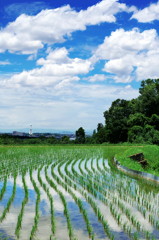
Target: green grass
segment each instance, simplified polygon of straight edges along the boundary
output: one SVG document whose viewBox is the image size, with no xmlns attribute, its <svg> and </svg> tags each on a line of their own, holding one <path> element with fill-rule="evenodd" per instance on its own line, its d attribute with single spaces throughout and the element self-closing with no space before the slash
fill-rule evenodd
<svg viewBox="0 0 159 240">
<path fill-rule="evenodd" d="M 144 146 L 140 146 L 130 147 L 122 152 L 119 152 L 114 155 L 121 164 L 122 165 L 134 170 L 136 170 L 146 172 L 159 176 L 159 146 L 153 145 L 142 145 Z M 140 153 L 141 151 L 144 155 L 145 160 L 146 159 L 148 163 L 148 167 L 144 168 L 138 163 L 135 161 L 130 159 L 128 156 L 138 153 Z"/>
</svg>

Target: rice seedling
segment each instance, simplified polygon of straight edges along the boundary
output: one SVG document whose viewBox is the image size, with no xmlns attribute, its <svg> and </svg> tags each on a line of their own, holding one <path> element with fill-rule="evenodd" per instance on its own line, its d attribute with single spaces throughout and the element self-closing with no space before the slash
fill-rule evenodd
<svg viewBox="0 0 159 240">
<path fill-rule="evenodd" d="M 54 190 L 58 193 L 62 203 L 63 203 L 64 210 L 64 214 L 66 218 L 68 231 L 69 237 L 70 240 L 75 240 L 75 237 L 73 231 L 72 224 L 71 224 L 69 212 L 67 207 L 67 203 L 63 194 L 60 190 L 58 190 L 57 186 L 49 177 L 47 173 L 47 169 L 45 166 L 45 175 L 46 179 L 50 185 L 50 186 L 54 188 Z M 59 185 L 60 181 L 60 179 L 58 182 Z"/>
<path fill-rule="evenodd" d="M 25 173 L 22 177 L 23 187 L 25 194 L 22 204 L 20 212 L 18 216 L 17 225 L 16 224 L 15 234 L 18 239 L 19 239 L 20 235 L 20 230 L 22 226 L 22 222 L 23 218 L 25 205 L 27 204 L 28 200 L 28 188 L 26 184 L 25 177 Z"/>
<path fill-rule="evenodd" d="M 7 177 L 4 178 L 3 186 L 0 192 L 0 201 L 1 201 L 6 190 L 7 182 Z"/>
<path fill-rule="evenodd" d="M 35 191 L 37 195 L 35 207 L 35 212 L 34 223 L 31 230 L 30 236 L 30 240 L 34 239 L 36 232 L 38 228 L 38 224 L 40 216 L 39 211 L 40 195 L 40 191 L 37 185 L 32 176 L 32 170 L 30 170 L 30 178 L 33 185 Z"/>
<path fill-rule="evenodd" d="M 17 175 L 14 176 L 14 181 L 12 193 L 11 197 L 10 197 L 4 210 L 3 211 L 2 215 L 0 217 L 0 222 L 2 222 L 5 218 L 7 214 L 8 213 L 12 203 L 14 200 L 14 199 L 16 192 L 16 181 Z"/>
<path fill-rule="evenodd" d="M 38 180 L 40 184 L 46 193 L 50 202 L 50 206 L 51 220 L 51 229 L 53 236 L 51 237 L 54 237 L 56 229 L 55 219 L 54 212 L 54 207 L 53 198 L 50 193 L 49 189 L 45 183 L 43 182 L 41 177 L 40 174 L 42 167 L 38 169 Z"/>
</svg>

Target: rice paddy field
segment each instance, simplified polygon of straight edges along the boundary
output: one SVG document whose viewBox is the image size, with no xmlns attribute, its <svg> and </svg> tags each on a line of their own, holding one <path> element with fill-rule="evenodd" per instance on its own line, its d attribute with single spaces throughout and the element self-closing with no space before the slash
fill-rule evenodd
<svg viewBox="0 0 159 240">
<path fill-rule="evenodd" d="M 0 239 L 40 240 L 107 240 L 150 239 L 159 239 L 159 186 L 148 185 L 144 182 L 130 177 L 113 168 L 110 161 L 115 153 L 121 153 L 130 147 L 84 146 L 20 146 L 8 147 L 0 146 Z"/>
</svg>

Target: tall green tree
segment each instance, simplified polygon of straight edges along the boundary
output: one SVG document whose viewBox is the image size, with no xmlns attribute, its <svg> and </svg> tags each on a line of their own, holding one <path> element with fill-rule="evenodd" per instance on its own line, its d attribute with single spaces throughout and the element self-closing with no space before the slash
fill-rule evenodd
<svg viewBox="0 0 159 240">
<path fill-rule="evenodd" d="M 131 113 L 132 114 L 134 112 L 134 108 L 132 104 L 129 103 L 131 102 L 123 99 L 118 99 L 114 101 L 108 111 L 105 111 L 104 114 L 106 126 L 106 129 L 109 141 L 113 143 L 122 142 L 128 141 L 127 140 L 128 136 L 128 125 L 127 121 Z"/>
<path fill-rule="evenodd" d="M 81 127 L 76 131 L 75 136 L 76 134 L 76 139 L 75 142 L 77 143 L 81 143 L 79 144 L 84 143 L 85 143 L 85 130 Z"/>
<path fill-rule="evenodd" d="M 155 114 L 159 115 L 159 79 L 148 79 L 141 82 L 141 86 L 139 89 L 140 96 L 138 98 L 138 111 L 142 113 L 148 117 L 150 117 L 154 114 Z"/>
</svg>

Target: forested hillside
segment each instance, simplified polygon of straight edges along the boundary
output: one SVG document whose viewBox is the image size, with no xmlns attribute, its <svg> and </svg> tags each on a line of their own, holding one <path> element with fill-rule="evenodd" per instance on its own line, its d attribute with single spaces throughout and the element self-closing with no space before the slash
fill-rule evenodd
<svg viewBox="0 0 159 240">
<path fill-rule="evenodd" d="M 130 101 L 122 99 L 118 99 L 113 102 L 111 106 L 108 110 L 104 112 L 105 122 L 105 127 L 98 123 L 97 132 L 93 136 L 96 142 L 102 143 L 103 142 L 117 143 L 121 142 L 148 143 L 159 144 L 159 79 L 148 79 L 141 82 L 141 86 L 139 90 L 140 94 L 138 98 L 130 100 Z"/>
</svg>

